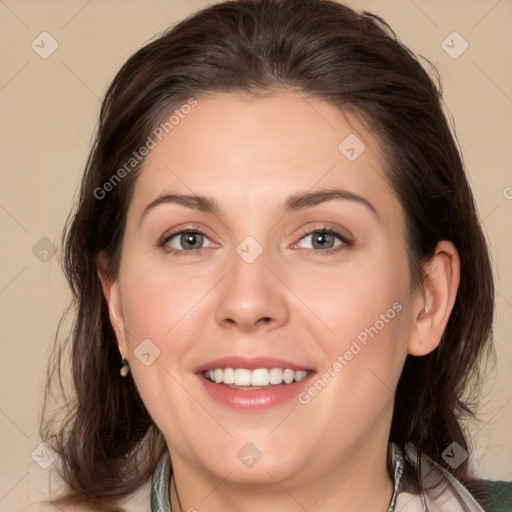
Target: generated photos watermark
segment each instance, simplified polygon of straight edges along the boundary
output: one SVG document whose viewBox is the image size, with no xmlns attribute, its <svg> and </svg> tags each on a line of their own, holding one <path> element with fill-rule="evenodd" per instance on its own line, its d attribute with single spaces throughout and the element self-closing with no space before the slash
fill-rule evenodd
<svg viewBox="0 0 512 512">
<path fill-rule="evenodd" d="M 343 355 L 338 355 L 336 359 L 327 369 L 309 388 L 298 395 L 298 402 L 304 405 L 309 404 L 313 398 L 319 394 L 363 349 L 367 346 L 369 341 L 379 334 L 379 333 L 403 308 L 402 303 L 396 302 L 384 313 L 380 314 L 379 318 L 370 326 L 361 331 L 351 343 L 350 348 L 343 353 Z"/>
<path fill-rule="evenodd" d="M 130 157 L 101 187 L 97 187 L 94 191 L 94 195 L 96 199 L 101 200 L 105 198 L 119 183 L 126 176 L 143 161 L 150 151 L 156 147 L 157 143 L 163 139 L 164 135 L 170 133 L 191 111 L 198 103 L 195 98 L 191 98 L 178 109 L 177 109 L 169 116 L 165 122 L 156 127 L 148 137 L 145 143 L 138 151 L 134 151 Z"/>
</svg>

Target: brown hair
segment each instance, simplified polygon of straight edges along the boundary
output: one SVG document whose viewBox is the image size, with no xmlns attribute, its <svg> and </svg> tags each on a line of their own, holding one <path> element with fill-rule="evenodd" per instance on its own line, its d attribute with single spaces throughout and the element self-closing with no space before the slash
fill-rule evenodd
<svg viewBox="0 0 512 512">
<path fill-rule="evenodd" d="M 66 501 L 88 503 L 100 510 L 121 510 L 117 502 L 147 481 L 165 444 L 140 398 L 132 378 L 119 377 L 120 357 L 96 269 L 96 256 L 103 250 L 108 258 L 108 275 L 117 276 L 127 210 L 142 161 L 121 179 L 104 198 L 97 192 L 142 145 L 168 113 L 191 99 L 213 92 L 269 92 L 291 88 L 323 99 L 341 109 L 349 110 L 371 125 L 382 140 L 387 176 L 404 209 L 412 281 L 421 286 L 423 268 L 440 240 L 452 241 L 461 255 L 461 279 L 455 305 L 439 347 L 425 357 L 407 357 L 397 389 L 390 439 L 400 445 L 409 441 L 457 477 L 469 480 L 467 461 L 455 469 L 445 464 L 440 454 L 453 441 L 470 451 L 460 420 L 472 414 L 480 376 L 479 359 L 491 346 L 494 291 L 488 251 L 455 139 L 443 113 L 441 91 L 416 59 L 383 20 L 369 12 L 358 13 L 332 0 L 239 0 L 215 4 L 189 17 L 134 54 L 116 75 L 103 100 L 96 138 L 88 160 L 75 210 L 70 214 L 63 235 L 63 269 L 71 287 L 76 316 L 69 342 L 74 393 L 64 404 L 65 418 L 59 429 L 49 420 L 42 428 L 43 437 L 61 454 L 63 475 L 71 488 Z M 49 378 L 60 376 L 62 348 L 57 342 L 57 356 Z"/>
</svg>

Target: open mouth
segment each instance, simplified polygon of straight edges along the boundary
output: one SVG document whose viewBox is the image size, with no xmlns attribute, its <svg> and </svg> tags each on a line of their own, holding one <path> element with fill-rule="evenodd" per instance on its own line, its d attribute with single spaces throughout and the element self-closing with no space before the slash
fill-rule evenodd
<svg viewBox="0 0 512 512">
<path fill-rule="evenodd" d="M 287 368 L 257 368 L 252 370 L 245 368 L 217 368 L 203 371 L 202 375 L 209 381 L 216 384 L 223 384 L 232 388 L 248 390 L 253 389 L 263 389 L 284 384 L 291 384 L 301 381 L 314 371 L 310 370 L 295 370 Z"/>
<path fill-rule="evenodd" d="M 316 371 L 302 363 L 264 355 L 256 356 L 234 355 L 227 356 L 206 362 L 196 368 L 195 372 L 207 394 L 210 398 L 224 406 L 240 412 L 259 412 L 285 403 L 296 398 L 301 389 L 308 384 Z"/>
</svg>

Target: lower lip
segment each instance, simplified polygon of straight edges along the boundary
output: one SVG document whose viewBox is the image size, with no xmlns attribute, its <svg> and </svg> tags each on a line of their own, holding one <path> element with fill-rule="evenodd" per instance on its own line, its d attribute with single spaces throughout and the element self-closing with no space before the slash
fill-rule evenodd
<svg viewBox="0 0 512 512">
<path fill-rule="evenodd" d="M 197 375 L 208 394 L 216 401 L 235 410 L 246 411 L 259 411 L 277 406 L 297 396 L 307 383 L 314 373 L 313 372 L 300 381 L 289 384 L 274 385 L 267 388 L 247 390 L 232 388 L 224 384 L 216 384 L 205 378 L 201 373 Z"/>
</svg>

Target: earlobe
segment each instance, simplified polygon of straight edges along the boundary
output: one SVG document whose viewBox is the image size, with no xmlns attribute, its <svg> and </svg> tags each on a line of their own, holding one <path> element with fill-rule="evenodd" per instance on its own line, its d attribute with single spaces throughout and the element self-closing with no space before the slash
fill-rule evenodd
<svg viewBox="0 0 512 512">
<path fill-rule="evenodd" d="M 100 280 L 104 296 L 108 307 L 110 320 L 118 341 L 119 349 L 122 356 L 127 355 L 124 321 L 121 304 L 121 300 L 119 284 L 117 280 L 109 276 L 107 272 L 107 256 L 102 252 L 97 255 L 96 262 L 98 276 Z"/>
<path fill-rule="evenodd" d="M 414 306 L 414 324 L 408 346 L 408 353 L 415 356 L 423 356 L 433 351 L 439 345 L 453 308 L 455 301 L 460 280 L 460 260 L 458 252 L 453 243 L 446 241 L 440 241 L 437 246 L 433 257 L 426 265 L 425 272 L 426 276 L 424 280 L 422 290 L 416 294 Z"/>
</svg>

